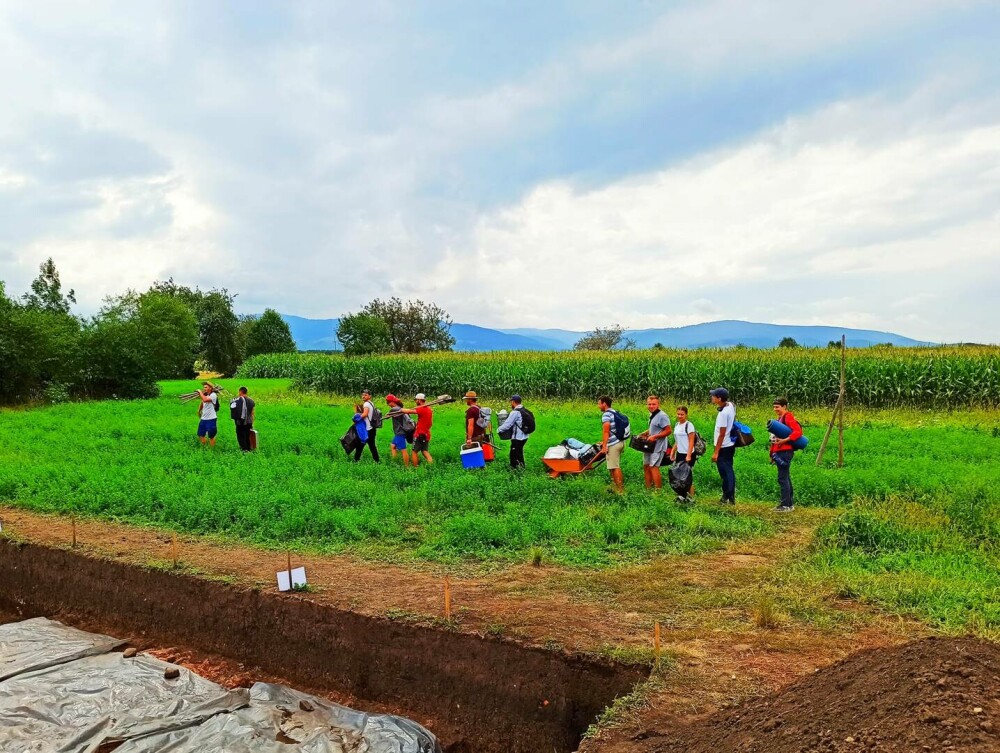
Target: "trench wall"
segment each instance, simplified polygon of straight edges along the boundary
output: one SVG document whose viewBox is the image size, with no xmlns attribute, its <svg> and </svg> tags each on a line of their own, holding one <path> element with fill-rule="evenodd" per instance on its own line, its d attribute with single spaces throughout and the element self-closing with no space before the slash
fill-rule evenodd
<svg viewBox="0 0 1000 753">
<path fill-rule="evenodd" d="M 429 717 L 439 723 L 430 725 L 449 751 L 501 752 L 574 751 L 583 731 L 614 698 L 627 692 L 647 674 L 646 670 L 457 632 L 407 624 L 330 607 L 299 597 L 242 588 L 219 582 L 97 558 L 64 549 L 0 540 L 0 609 L 15 610 L 24 617 L 80 614 L 116 628 L 125 637 L 132 635 L 219 654 L 313 688 L 349 693 L 363 701 L 391 704 L 422 720 Z"/>
</svg>

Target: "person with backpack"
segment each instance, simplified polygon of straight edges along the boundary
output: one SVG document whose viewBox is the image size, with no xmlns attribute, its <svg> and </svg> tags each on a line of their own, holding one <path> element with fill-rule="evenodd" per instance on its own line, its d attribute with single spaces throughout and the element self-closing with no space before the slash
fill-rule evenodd
<svg viewBox="0 0 1000 753">
<path fill-rule="evenodd" d="M 219 403 L 218 390 L 210 381 L 206 381 L 202 383 L 203 389 L 196 392 L 200 397 L 199 410 L 199 423 L 197 431 L 197 435 L 203 447 L 207 443 L 211 448 L 215 448 L 217 433 L 217 422 Z"/>
<path fill-rule="evenodd" d="M 353 458 L 354 462 L 359 462 L 366 446 L 368 447 L 375 462 L 380 463 L 380 457 L 376 442 L 377 430 L 382 426 L 382 413 L 375 406 L 371 399 L 371 394 L 367 389 L 362 392 L 361 416 L 364 432 L 359 431 L 359 437 L 363 443 L 358 445 Z M 364 433 L 364 438 L 360 435 Z"/>
<path fill-rule="evenodd" d="M 462 397 L 468 407 L 465 413 L 466 435 L 466 443 L 477 443 L 482 444 L 486 442 L 486 433 L 489 426 L 489 414 L 484 412 L 478 404 L 478 397 L 476 392 L 470 390 Z"/>
<path fill-rule="evenodd" d="M 736 477 L 733 465 L 736 447 L 732 434 L 736 420 L 735 407 L 729 400 L 729 393 L 726 388 L 720 387 L 710 391 L 711 402 L 716 406 L 718 413 L 715 425 L 714 450 L 711 461 L 716 464 L 722 484 L 722 494 L 720 502 L 724 504 L 735 504 Z"/>
<path fill-rule="evenodd" d="M 598 406 L 602 413 L 602 431 L 601 450 L 606 456 L 606 461 L 612 482 L 619 493 L 624 492 L 624 481 L 621 469 L 621 459 L 626 441 L 630 436 L 629 420 L 625 415 L 612 408 L 612 397 L 603 394 L 598 400 Z"/>
<path fill-rule="evenodd" d="M 651 395 L 647 397 L 647 408 L 650 412 L 649 429 L 641 434 L 640 438 L 653 443 L 653 449 L 648 452 L 643 452 L 643 467 L 645 484 L 646 488 L 662 489 L 663 481 L 660 468 L 668 447 L 668 438 L 672 431 L 671 423 L 668 414 L 661 410 L 658 396 Z"/>
<path fill-rule="evenodd" d="M 413 441 L 416 425 L 412 418 L 402 412 L 403 404 L 394 394 L 388 394 L 385 399 L 389 409 L 389 413 L 391 417 L 394 436 L 390 446 L 393 460 L 401 452 L 404 465 L 410 466 L 410 452 L 408 448 L 408 443 Z"/>
<path fill-rule="evenodd" d="M 780 490 L 780 502 L 775 509 L 779 512 L 790 512 L 794 510 L 794 502 L 793 489 L 790 473 L 790 467 L 794 454 L 794 448 L 792 443 L 801 438 L 803 434 L 801 426 L 788 407 L 788 399 L 779 396 L 772 405 L 778 421 L 791 429 L 791 433 L 781 440 L 772 434 L 770 448 L 771 461 L 777 468 L 778 482 Z"/>
<path fill-rule="evenodd" d="M 230 402 L 231 417 L 234 422 L 238 444 L 242 452 L 248 452 L 252 450 L 251 441 L 251 434 L 255 417 L 255 401 L 248 396 L 248 390 L 245 386 L 241 386 L 238 391 L 238 397 Z"/>
<path fill-rule="evenodd" d="M 684 501 L 691 501 L 695 493 L 695 487 L 693 481 L 693 468 L 698 456 L 695 452 L 699 442 L 699 436 L 694 426 L 688 418 L 688 406 L 678 406 L 676 413 L 676 424 L 673 431 L 674 443 L 670 451 L 671 463 L 684 462 L 692 471 L 692 482 Z M 704 449 L 704 442 L 700 446 Z"/>
<path fill-rule="evenodd" d="M 498 428 L 498 434 L 501 439 L 509 439 L 511 443 L 509 458 L 511 469 L 525 468 L 524 448 L 529 436 L 535 429 L 535 419 L 533 413 L 523 406 L 521 396 L 515 394 L 510 397 L 511 412 Z"/>
<path fill-rule="evenodd" d="M 414 435 L 412 459 L 414 467 L 418 466 L 421 454 L 428 464 L 433 464 L 433 459 L 429 452 L 429 445 L 431 438 L 431 429 L 433 421 L 433 413 L 431 407 L 426 404 L 426 397 L 424 393 L 418 393 L 415 397 L 416 407 L 412 409 L 402 408 L 401 413 L 409 415 L 416 415 L 417 419 Z"/>
</svg>

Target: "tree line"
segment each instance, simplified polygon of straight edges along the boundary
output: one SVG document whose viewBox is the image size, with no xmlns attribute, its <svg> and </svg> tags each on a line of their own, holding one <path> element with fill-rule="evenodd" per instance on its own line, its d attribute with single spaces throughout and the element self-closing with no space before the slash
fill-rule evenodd
<svg viewBox="0 0 1000 753">
<path fill-rule="evenodd" d="M 203 290 L 180 285 L 171 280 L 157 282 L 144 292 L 132 290 L 107 298 L 96 315 L 85 317 L 74 314 L 75 290 L 65 290 L 52 258 L 41 264 L 38 276 L 20 298 L 11 297 L 0 280 L 0 402 L 8 404 L 44 400 L 55 402 L 77 398 L 143 398 L 157 395 L 157 379 L 195 377 L 197 369 L 231 375 L 245 358 L 263 353 L 296 351 L 296 346 L 287 324 L 275 310 L 267 309 L 262 316 L 238 316 L 233 309 L 235 296 L 224 289 Z"/>
</svg>

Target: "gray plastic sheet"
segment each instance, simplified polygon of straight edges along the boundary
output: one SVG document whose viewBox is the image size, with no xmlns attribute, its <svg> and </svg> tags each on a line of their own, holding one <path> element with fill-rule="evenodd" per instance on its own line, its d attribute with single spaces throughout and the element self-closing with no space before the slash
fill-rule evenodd
<svg viewBox="0 0 1000 753">
<path fill-rule="evenodd" d="M 123 743 L 115 750 L 121 753 L 415 753 L 442 753 L 437 739 L 422 726 L 402 717 L 361 712 L 278 685 L 259 683 L 247 690 L 229 691 L 179 666 L 179 678 L 166 680 L 163 671 L 171 665 L 144 654 L 127 659 L 120 653 L 108 653 L 126 642 L 111 637 L 86 633 L 43 618 L 0 625 L 0 753 L 93 753 L 106 743 Z"/>
<path fill-rule="evenodd" d="M 129 741 L 115 753 L 202 753 L 215 750 L 236 753 L 439 753 L 441 749 L 435 737 L 420 725 L 401 717 L 360 712 L 277 685 L 257 683 L 250 690 L 250 707 L 214 717 L 197 726 Z M 311 711 L 303 710 L 303 702 Z"/>
<path fill-rule="evenodd" d="M 164 679 L 164 670 L 171 665 L 143 654 L 126 660 L 120 652 L 87 657 L 56 666 L 21 674 L 0 683 L 0 749 L 5 753 L 92 753 L 102 744 L 195 725 L 221 712 L 235 710 L 249 703 L 247 691 L 229 691 L 182 668 L 178 679 Z"/>
<path fill-rule="evenodd" d="M 88 656 L 102 654 L 124 645 L 125 641 L 98 634 L 87 633 L 45 618 L 40 617 L 18 622 L 0 625 L 0 681 L 4 680 L 22 673 L 45 668 Z"/>
</svg>

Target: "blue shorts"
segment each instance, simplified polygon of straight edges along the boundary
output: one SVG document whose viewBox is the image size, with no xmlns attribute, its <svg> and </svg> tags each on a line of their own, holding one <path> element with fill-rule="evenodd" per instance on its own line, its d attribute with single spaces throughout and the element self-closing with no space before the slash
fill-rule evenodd
<svg viewBox="0 0 1000 753">
<path fill-rule="evenodd" d="M 400 450 L 407 450 L 407 441 L 405 435 L 394 435 L 392 441 L 392 445 L 395 449 Z"/>
<path fill-rule="evenodd" d="M 205 420 L 199 420 L 199 424 L 197 434 L 198 437 L 207 437 L 211 439 L 216 437 L 217 433 L 217 419 Z"/>
</svg>

